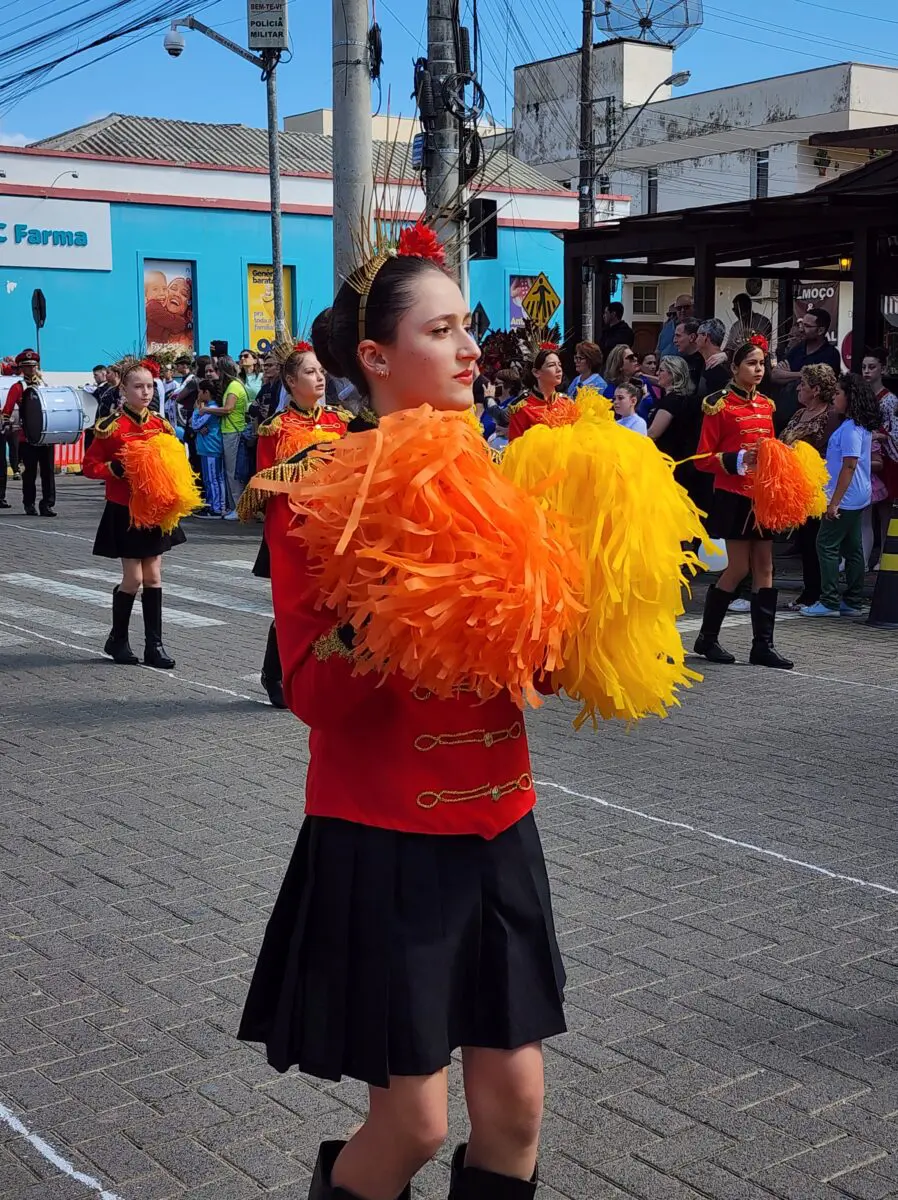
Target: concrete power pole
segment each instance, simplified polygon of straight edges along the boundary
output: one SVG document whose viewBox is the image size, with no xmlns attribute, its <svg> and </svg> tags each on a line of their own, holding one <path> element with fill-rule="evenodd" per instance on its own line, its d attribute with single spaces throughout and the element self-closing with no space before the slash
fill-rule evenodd
<svg viewBox="0 0 898 1200">
<path fill-rule="evenodd" d="M 460 178 L 459 153 L 459 127 L 457 118 L 449 112 L 443 101 L 442 88 L 444 80 L 457 72 L 451 0 L 428 0 L 428 44 L 427 61 L 431 78 L 436 113 L 426 161 L 426 216 L 449 249 L 448 259 L 458 273 L 462 256 L 461 240 L 464 230 L 463 214 L 460 210 L 459 196 Z"/>
<path fill-rule="evenodd" d="M 364 222 L 373 218 L 372 119 L 367 37 L 368 27 L 368 0 L 333 0 L 332 12 L 333 44 L 333 214 L 334 282 L 335 293 L 357 264 L 356 244 Z"/>
<path fill-rule="evenodd" d="M 583 17 L 580 71 L 580 135 L 579 218 L 578 223 L 580 230 L 592 228 L 594 221 L 594 197 L 595 155 L 593 121 L 592 76 L 593 18 L 593 0 L 583 0 Z M 580 336 L 583 340 L 594 340 L 594 291 L 591 267 L 584 264 L 582 284 L 582 322 Z"/>
</svg>

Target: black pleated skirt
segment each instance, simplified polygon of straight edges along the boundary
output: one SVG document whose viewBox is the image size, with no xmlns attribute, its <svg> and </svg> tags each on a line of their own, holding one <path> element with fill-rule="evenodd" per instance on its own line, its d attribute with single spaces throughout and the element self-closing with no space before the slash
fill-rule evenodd
<svg viewBox="0 0 898 1200">
<path fill-rule="evenodd" d="M 710 499 L 709 513 L 706 528 L 712 538 L 728 540 L 772 540 L 773 534 L 757 525 L 751 500 L 747 497 L 721 489 L 715 488 Z"/>
<path fill-rule="evenodd" d="M 344 1075 L 384 1088 L 392 1076 L 429 1075 L 448 1065 L 452 1051 L 461 1046 L 512 1049 L 564 1032 L 564 970 L 556 940 L 545 864 L 534 817 L 530 814 L 491 841 L 479 837 L 406 834 L 323 817 L 306 818 L 268 925 L 242 1017 L 238 1038 L 265 1044 L 269 1063 L 282 1073 L 294 1065 L 315 1077 L 337 1081 Z"/>
<path fill-rule="evenodd" d="M 170 533 L 165 535 L 159 527 L 147 528 L 135 528 L 130 525 L 130 512 L 127 506 L 107 500 L 98 527 L 93 548 L 92 555 L 115 559 L 124 558 L 140 559 L 153 557 L 168 552 L 172 547 L 186 542 L 186 536 L 179 525 Z"/>
</svg>

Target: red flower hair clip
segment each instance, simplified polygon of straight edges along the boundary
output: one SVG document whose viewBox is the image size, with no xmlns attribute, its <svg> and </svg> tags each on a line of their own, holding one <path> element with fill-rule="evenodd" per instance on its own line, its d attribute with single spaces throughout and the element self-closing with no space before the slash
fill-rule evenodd
<svg viewBox="0 0 898 1200">
<path fill-rule="evenodd" d="M 398 256 L 408 256 L 431 260 L 441 266 L 445 264 L 445 249 L 439 240 L 435 232 L 420 219 L 415 225 L 403 229 L 399 238 L 397 250 Z"/>
<path fill-rule="evenodd" d="M 160 365 L 154 358 L 146 357 L 140 361 L 140 365 L 150 373 L 154 380 L 159 378 L 161 373 Z"/>
<path fill-rule="evenodd" d="M 760 348 L 765 355 L 769 353 L 769 344 L 768 339 L 759 333 L 754 333 L 749 340 L 749 344 L 757 348 Z"/>
<path fill-rule="evenodd" d="M 304 340 L 300 340 L 295 343 L 293 347 L 293 352 L 298 353 L 305 353 L 312 352 L 314 348 L 310 342 Z"/>
<path fill-rule="evenodd" d="M 544 351 L 557 352 L 559 348 L 558 344 L 551 341 L 544 341 L 539 344 L 539 350 Z"/>
</svg>

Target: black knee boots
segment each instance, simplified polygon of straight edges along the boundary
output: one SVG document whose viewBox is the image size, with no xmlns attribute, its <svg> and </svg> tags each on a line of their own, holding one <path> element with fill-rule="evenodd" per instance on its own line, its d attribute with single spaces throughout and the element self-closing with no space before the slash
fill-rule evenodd
<svg viewBox="0 0 898 1200">
<path fill-rule="evenodd" d="M 729 605 L 734 598 L 735 593 L 725 591 L 715 586 L 711 586 L 706 595 L 701 629 L 694 646 L 694 651 L 714 663 L 725 664 L 735 664 L 735 657 L 723 648 L 718 641 L 720 630 Z"/>
<path fill-rule="evenodd" d="M 538 1185 L 538 1171 L 534 1171 L 533 1177 L 529 1181 L 501 1175 L 478 1168 L 465 1166 L 466 1144 L 461 1144 L 455 1150 L 452 1162 L 449 1200 L 532 1200 L 536 1193 Z"/>
<path fill-rule="evenodd" d="M 139 661 L 129 645 L 129 622 L 135 598 L 134 594 L 124 592 L 117 586 L 113 590 L 112 605 L 112 628 L 104 646 L 104 653 L 111 656 L 114 662 L 123 665 L 136 665 Z"/>
<path fill-rule="evenodd" d="M 145 665 L 161 669 L 173 669 L 176 663 L 166 652 L 162 643 L 162 587 L 144 588 L 141 595 L 145 632 L 145 648 L 143 661 Z"/>
<path fill-rule="evenodd" d="M 750 655 L 750 662 L 755 665 L 781 669 L 793 669 L 794 663 L 778 653 L 773 644 L 773 638 L 777 607 L 778 590 L 774 588 L 762 588 L 751 596 L 751 616 L 753 639 Z"/>
<path fill-rule="evenodd" d="M 275 625 L 273 621 L 269 629 L 261 676 L 261 683 L 266 692 L 273 707 L 284 710 L 287 706 L 284 698 L 283 689 L 282 672 Z"/>
<path fill-rule="evenodd" d="M 335 1140 L 321 1143 L 311 1183 L 308 1200 L 361 1200 L 356 1195 L 343 1188 L 332 1186 L 331 1175 L 334 1164 L 339 1154 L 345 1145 L 344 1141 Z M 396 1200 L 411 1200 L 411 1185 L 409 1183 Z"/>
</svg>

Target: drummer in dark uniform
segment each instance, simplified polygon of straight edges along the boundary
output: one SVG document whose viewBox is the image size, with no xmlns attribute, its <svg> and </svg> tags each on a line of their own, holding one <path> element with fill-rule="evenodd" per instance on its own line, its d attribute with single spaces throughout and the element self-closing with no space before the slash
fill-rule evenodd
<svg viewBox="0 0 898 1200">
<path fill-rule="evenodd" d="M 38 509 L 42 517 L 57 517 L 54 509 L 55 501 L 54 448 L 51 444 L 34 446 L 27 442 L 20 419 L 19 443 L 20 459 L 23 467 L 22 484 L 23 501 L 25 514 L 31 516 L 39 515 L 35 505 L 37 494 L 35 481 L 40 470 L 42 498 Z M 9 389 L 3 411 L 4 418 L 11 418 L 16 407 L 20 405 L 27 388 L 41 386 L 40 358 L 36 350 L 26 348 L 14 359 L 22 378 Z M 21 406 L 18 412 L 21 419 Z"/>
</svg>

